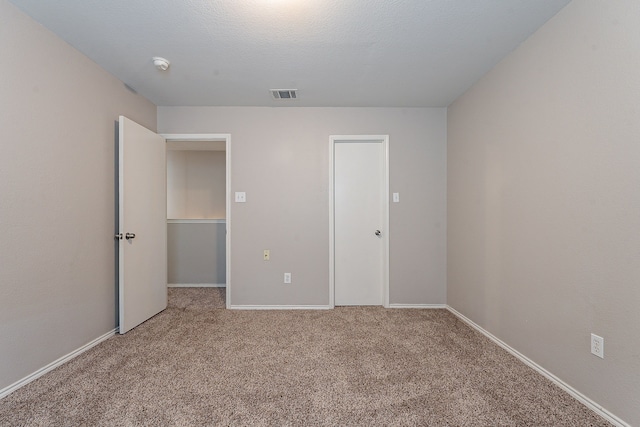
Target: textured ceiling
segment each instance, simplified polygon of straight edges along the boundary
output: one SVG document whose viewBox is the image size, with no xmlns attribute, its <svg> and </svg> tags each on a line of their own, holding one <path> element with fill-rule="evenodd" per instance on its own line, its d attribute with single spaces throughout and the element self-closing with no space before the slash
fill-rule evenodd
<svg viewBox="0 0 640 427">
<path fill-rule="evenodd" d="M 447 106 L 570 1 L 566 0 L 145 0 L 11 0 L 14 4 L 157 105 L 220 106 L 353 106 L 402 107 Z M 270 88 L 299 88 L 299 99 L 294 101 L 272 100 Z M 166 73 L 154 69 L 152 56 L 164 56 L 172 62 Z"/>
</svg>

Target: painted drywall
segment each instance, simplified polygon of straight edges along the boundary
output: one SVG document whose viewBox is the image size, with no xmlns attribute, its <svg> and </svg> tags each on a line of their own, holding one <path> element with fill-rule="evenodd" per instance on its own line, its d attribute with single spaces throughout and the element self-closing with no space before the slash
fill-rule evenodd
<svg viewBox="0 0 640 427">
<path fill-rule="evenodd" d="M 225 222 L 219 223 L 188 221 L 190 222 L 168 224 L 168 284 L 213 284 L 222 285 L 226 283 L 226 226 Z"/>
<path fill-rule="evenodd" d="M 122 83 L 4 0 L 0 0 L 0 100 L 0 128 L 2 132 L 2 154 L 0 158 L 0 326 L 0 390 L 115 328 L 114 223 L 114 192 L 115 122 L 121 113 L 154 130 L 156 122 L 156 108 L 150 102 L 126 89 Z"/>
<path fill-rule="evenodd" d="M 360 108 L 158 107 L 158 128 L 161 133 L 231 133 L 231 191 L 246 191 L 247 202 L 231 204 L 231 301 L 233 305 L 329 305 L 329 136 L 333 134 L 389 134 L 391 192 L 400 192 L 402 202 L 390 205 L 390 303 L 419 304 L 440 304 L 445 302 L 446 287 L 446 108 Z M 292 272 L 292 285 L 283 284 L 283 272 Z M 271 250 L 271 261 L 265 262 L 262 258 L 264 248 Z"/>
<path fill-rule="evenodd" d="M 188 218 L 187 207 L 187 159 L 184 151 L 172 151 L 168 150 L 166 158 L 167 166 L 167 219 L 173 219 Z"/>
<path fill-rule="evenodd" d="M 458 100 L 448 109 L 448 304 L 630 424 L 640 425 L 640 193 L 640 119 L 640 30 L 640 3 L 634 0 L 580 0 L 572 2 Z M 590 355 L 590 336 L 592 332 L 605 338 L 605 359 Z"/>
<path fill-rule="evenodd" d="M 226 215 L 226 153 L 222 151 L 200 151 L 168 150 L 167 155 L 167 216 L 171 219 L 224 219 Z"/>
</svg>

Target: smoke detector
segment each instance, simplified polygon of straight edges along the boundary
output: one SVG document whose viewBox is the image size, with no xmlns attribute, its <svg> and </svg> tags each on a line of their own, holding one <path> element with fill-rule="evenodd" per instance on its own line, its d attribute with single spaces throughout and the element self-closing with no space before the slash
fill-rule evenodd
<svg viewBox="0 0 640 427">
<path fill-rule="evenodd" d="M 160 57 L 154 57 L 152 58 L 154 66 L 161 71 L 166 71 L 169 67 L 171 62 L 164 58 Z"/>
<path fill-rule="evenodd" d="M 271 94 L 274 99 L 283 100 L 292 100 L 297 99 L 297 89 L 270 89 Z"/>
</svg>

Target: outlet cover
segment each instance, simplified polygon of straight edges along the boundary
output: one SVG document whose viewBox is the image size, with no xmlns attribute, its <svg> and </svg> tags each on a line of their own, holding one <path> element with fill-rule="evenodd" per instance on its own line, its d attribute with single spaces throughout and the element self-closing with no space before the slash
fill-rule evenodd
<svg viewBox="0 0 640 427">
<path fill-rule="evenodd" d="M 291 277 L 291 273 L 284 273 L 284 283 L 286 284 L 290 284 L 292 279 Z"/>
<path fill-rule="evenodd" d="M 591 336 L 591 353 L 601 358 L 604 358 L 604 338 L 599 336 L 592 333 Z"/>
</svg>

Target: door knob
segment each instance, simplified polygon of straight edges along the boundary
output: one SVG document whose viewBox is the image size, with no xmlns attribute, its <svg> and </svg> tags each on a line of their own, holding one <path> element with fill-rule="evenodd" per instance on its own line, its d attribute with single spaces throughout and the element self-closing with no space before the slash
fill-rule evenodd
<svg viewBox="0 0 640 427">
<path fill-rule="evenodd" d="M 382 234 L 380 230 L 376 230 L 374 234 L 377 236 L 381 236 L 381 234 Z"/>
<path fill-rule="evenodd" d="M 125 235 L 125 239 L 127 239 L 127 240 L 135 238 L 135 233 L 126 233 Z"/>
</svg>

